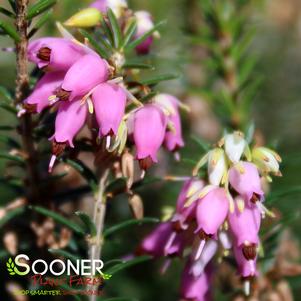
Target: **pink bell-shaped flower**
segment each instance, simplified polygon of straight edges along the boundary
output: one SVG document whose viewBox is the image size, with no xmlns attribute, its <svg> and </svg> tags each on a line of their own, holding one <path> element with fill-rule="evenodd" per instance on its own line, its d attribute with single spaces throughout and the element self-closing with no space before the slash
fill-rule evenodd
<svg viewBox="0 0 301 301">
<path fill-rule="evenodd" d="M 226 194 L 225 189 L 217 187 L 210 190 L 203 198 L 199 199 L 196 211 L 197 227 L 195 233 L 198 233 L 200 240 L 200 244 L 196 253 L 195 259 L 199 258 L 203 250 L 206 241 L 216 235 L 218 230 L 225 220 L 227 216 L 229 209 L 229 201 Z"/>
<path fill-rule="evenodd" d="M 141 169 L 145 170 L 149 168 L 153 163 L 157 163 L 157 153 L 164 140 L 165 132 L 167 121 L 165 116 L 161 109 L 155 105 L 149 104 L 136 111 L 134 119 L 134 140 L 136 147 L 136 160 L 138 158 Z"/>
<path fill-rule="evenodd" d="M 49 166 L 49 171 L 51 172 L 57 156 L 61 154 L 67 146 L 74 147 L 73 140 L 80 130 L 84 126 L 88 110 L 86 104 L 82 104 L 80 99 L 70 102 L 64 102 L 60 103 L 59 109 L 56 117 L 55 124 L 55 131 L 54 135 L 49 139 L 52 140 L 52 152 L 53 154 Z"/>
<path fill-rule="evenodd" d="M 181 298 L 186 300 L 201 301 L 207 301 L 211 300 L 210 285 L 211 277 L 211 272 L 209 268 L 204 272 L 198 276 L 194 276 L 191 272 L 191 262 L 189 261 L 186 265 L 182 274 L 181 285 Z"/>
<path fill-rule="evenodd" d="M 24 101 L 23 105 L 25 109 L 28 113 L 40 113 L 42 110 L 50 105 L 49 97 L 54 94 L 61 84 L 63 80 L 64 76 L 64 72 L 59 71 L 57 72 L 50 72 L 43 75 L 41 79 L 37 83 L 33 91 Z"/>
<path fill-rule="evenodd" d="M 245 278 L 254 276 L 257 274 L 256 267 L 256 256 L 252 259 L 246 259 L 243 252 L 242 247 L 238 247 L 235 245 L 234 244 L 233 249 L 234 256 L 238 266 L 238 270 L 241 276 Z"/>
<path fill-rule="evenodd" d="M 205 245 L 201 255 L 197 260 L 191 262 L 191 272 L 195 277 L 199 277 L 204 271 L 206 267 L 216 253 L 218 249 L 218 242 L 215 240 L 209 240 Z"/>
<path fill-rule="evenodd" d="M 137 22 L 137 30 L 134 37 L 137 39 L 138 38 L 139 38 L 154 27 L 151 14 L 149 12 L 145 11 L 136 11 L 135 14 Z M 142 55 L 147 54 L 149 53 L 151 45 L 152 45 L 153 41 L 153 36 L 149 36 L 149 37 L 137 46 L 136 49 L 137 53 Z"/>
<path fill-rule="evenodd" d="M 35 40 L 29 43 L 28 50 L 28 59 L 32 62 L 36 63 L 39 68 L 43 68 L 47 67 L 47 71 L 66 71 L 79 59 L 83 56 L 86 52 L 85 48 L 78 44 L 68 39 L 60 38 L 47 37 Z"/>
<path fill-rule="evenodd" d="M 261 216 L 260 212 L 256 206 L 246 206 L 241 212 L 235 205 L 235 209 L 233 213 L 229 212 L 228 217 L 230 228 L 234 236 L 238 247 L 245 245 L 253 244 L 257 245 L 259 241 L 258 240 L 258 233 L 260 228 L 261 220 Z"/>
<path fill-rule="evenodd" d="M 257 248 L 259 241 L 258 233 L 260 228 L 261 218 L 260 212 L 256 206 L 246 206 L 241 213 L 236 206 L 234 213 L 229 213 L 228 218 L 229 223 L 231 231 L 233 234 L 235 239 L 234 244 L 234 248 L 239 248 L 240 252 L 239 256 L 237 255 L 235 256 L 239 258 L 243 257 L 247 261 L 249 262 L 249 265 L 252 271 L 255 273 L 255 263 L 257 255 Z M 244 266 L 243 266 L 243 268 L 249 268 Z M 244 262 L 243 260 L 240 261 Z"/>
<path fill-rule="evenodd" d="M 59 99 L 64 101 L 68 100 L 72 101 L 74 98 L 81 97 L 85 95 L 98 85 L 104 82 L 108 79 L 109 74 L 108 63 L 96 54 L 88 54 L 78 59 L 67 72 L 66 74 L 60 90 L 58 91 L 56 95 Z"/>
<path fill-rule="evenodd" d="M 107 83 L 103 83 L 98 85 L 92 94 L 92 98 L 96 116 L 96 118 L 100 128 L 99 131 L 99 135 L 103 137 L 109 135 L 116 135 L 118 130 L 119 125 L 122 120 L 125 110 L 127 96 L 123 88 L 115 84 Z"/>
<path fill-rule="evenodd" d="M 253 200 L 259 200 L 263 197 L 264 193 L 261 187 L 261 183 L 259 173 L 257 167 L 253 163 L 247 162 L 239 162 L 238 164 L 232 167 L 229 171 L 229 181 L 231 185 L 235 190 L 239 194 L 247 201 Z"/>
</svg>

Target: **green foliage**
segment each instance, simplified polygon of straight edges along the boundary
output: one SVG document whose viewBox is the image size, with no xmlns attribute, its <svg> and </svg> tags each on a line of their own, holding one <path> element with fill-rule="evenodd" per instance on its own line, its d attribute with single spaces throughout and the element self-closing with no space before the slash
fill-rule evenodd
<svg viewBox="0 0 301 301">
<path fill-rule="evenodd" d="M 29 209 L 33 210 L 43 215 L 54 219 L 57 223 L 62 225 L 70 229 L 80 236 L 83 236 L 85 233 L 83 227 L 74 222 L 70 221 L 70 219 L 65 217 L 62 215 L 53 211 L 47 209 L 43 207 L 37 206 L 29 206 Z"/>
<path fill-rule="evenodd" d="M 30 20 L 35 17 L 43 13 L 48 10 L 56 4 L 56 0 L 40 0 L 28 7 L 27 19 Z"/>
<path fill-rule="evenodd" d="M 128 220 L 121 223 L 115 225 L 105 230 L 103 234 L 105 238 L 119 231 L 134 225 L 142 225 L 146 223 L 158 223 L 160 220 L 156 218 L 153 218 L 147 217 L 142 219 L 136 220 Z"/>
<path fill-rule="evenodd" d="M 19 35 L 14 27 L 10 24 L 6 22 L 2 21 L 0 21 L 0 27 L 3 31 L 3 32 L 11 37 L 14 41 L 15 42 L 19 42 L 20 40 L 20 39 Z"/>
</svg>

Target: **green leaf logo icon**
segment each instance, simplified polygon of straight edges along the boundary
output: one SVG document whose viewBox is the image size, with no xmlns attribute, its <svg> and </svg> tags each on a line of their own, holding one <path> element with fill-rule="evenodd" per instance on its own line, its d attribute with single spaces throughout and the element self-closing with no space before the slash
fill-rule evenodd
<svg viewBox="0 0 301 301">
<path fill-rule="evenodd" d="M 13 260 L 11 259 L 13 258 L 9 258 L 7 262 L 6 263 L 7 269 L 10 275 L 15 275 L 17 271 L 16 272 L 15 265 L 15 264 Z"/>
</svg>

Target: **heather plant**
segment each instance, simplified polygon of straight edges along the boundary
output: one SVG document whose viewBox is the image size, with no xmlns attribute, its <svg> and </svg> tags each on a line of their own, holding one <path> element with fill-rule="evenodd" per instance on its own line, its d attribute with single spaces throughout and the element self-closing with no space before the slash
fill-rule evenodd
<svg viewBox="0 0 301 301">
<path fill-rule="evenodd" d="M 178 280 L 178 299 L 188 301 L 262 299 L 264 294 L 258 288 L 260 280 L 269 273 L 266 262 L 271 257 L 275 257 L 269 248 L 271 241 L 282 234 L 285 228 L 279 220 L 280 213 L 273 207 L 272 180 L 280 175 L 281 158 L 272 145 L 264 143 L 260 131 L 253 121 L 252 104 L 262 79 L 256 73 L 256 60 L 248 53 L 253 33 L 248 27 L 250 1 L 193 0 L 193 10 L 198 13 L 198 21 L 185 28 L 189 44 L 186 60 L 192 59 L 190 49 L 197 47 L 206 53 L 193 64 L 206 69 L 206 83 L 191 87 L 188 82 L 184 90 L 205 97 L 219 118 L 223 132 L 212 146 L 201 138 L 193 137 L 199 148 L 190 158 L 181 158 L 180 151 L 186 145 L 182 116 L 187 117 L 191 110 L 182 98 L 165 92 L 164 86 L 170 80 L 177 78 L 176 74 L 158 74 L 155 69 L 156 51 L 154 44 L 165 37 L 159 32 L 166 24 L 144 10 L 134 11 L 126 0 L 106 0 L 86 1 L 83 8 L 71 14 L 63 23 L 50 21 L 56 0 L 8 1 L 0 12 L 6 18 L 0 21 L 1 34 L 10 37 L 11 45 L 3 49 L 16 58 L 16 77 L 15 90 L 1 86 L 1 110 L 10 115 L 10 123 L 0 128 L 5 134 L 0 137 L 6 145 L 0 156 L 6 163 L 0 182 L 13 191 L 9 201 L 1 207 L 0 226 L 3 232 L 3 250 L 0 254 L 8 272 L 5 289 L 9 298 L 18 301 L 16 291 L 35 291 L 53 288 L 53 277 L 22 278 L 12 258 L 20 253 L 30 254 L 30 261 L 41 258 L 50 264 L 54 260 L 64 260 L 76 264 L 79 260 L 104 261 L 104 267 L 81 277 L 75 290 L 69 283 L 56 283 L 54 288 L 65 294 L 73 290 L 72 296 L 50 296 L 59 300 L 63 298 L 82 300 L 134 300 L 130 290 L 123 289 L 130 296 L 121 296 L 117 287 L 127 286 L 124 279 L 118 282 L 118 274 L 132 267 L 143 271 L 145 263 L 151 264 L 160 258 L 163 262 L 156 281 L 165 277 L 174 264 L 179 267 L 181 275 Z M 160 218 L 144 215 L 143 188 L 148 187 L 148 197 L 156 208 L 162 201 L 157 198 L 156 184 L 164 181 L 171 186 L 180 182 L 182 186 L 172 208 L 157 209 L 165 214 Z M 225 292 L 217 279 L 225 263 L 236 271 L 236 283 Z M 181 173 L 167 173 L 164 167 L 156 175 L 156 169 L 169 164 L 168 171 L 173 170 L 173 162 L 184 162 Z M 132 239 L 138 228 L 148 223 L 151 231 L 140 232 L 135 244 Z M 43 30 L 48 22 L 55 24 L 55 35 L 46 35 Z M 115 210 L 119 215 L 108 220 L 108 213 Z M 111 297 L 112 288 L 107 289 L 111 284 L 117 288 Z M 121 242 L 128 248 L 122 249 Z"/>
</svg>

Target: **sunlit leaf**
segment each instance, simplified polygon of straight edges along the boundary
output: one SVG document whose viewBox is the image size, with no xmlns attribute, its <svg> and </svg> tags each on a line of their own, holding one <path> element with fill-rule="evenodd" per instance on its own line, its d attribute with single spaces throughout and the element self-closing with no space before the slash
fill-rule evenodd
<svg viewBox="0 0 301 301">
<path fill-rule="evenodd" d="M 118 49 L 119 49 L 122 44 L 123 43 L 122 38 L 121 30 L 115 15 L 111 9 L 109 9 L 108 12 L 108 16 L 110 23 L 113 36 L 114 44 L 115 48 Z"/>
<path fill-rule="evenodd" d="M 1 27 L 3 31 L 12 38 L 15 42 L 19 42 L 20 41 L 20 37 L 14 26 L 6 22 L 2 21 L 0 21 L 0 29 Z"/>
<path fill-rule="evenodd" d="M 148 31 L 144 34 L 135 40 L 131 42 L 125 47 L 127 51 L 128 50 L 132 50 L 133 49 L 143 42 L 155 32 L 159 29 L 158 28 L 167 23 L 164 21 L 162 21 L 155 25 L 152 29 Z"/>
<path fill-rule="evenodd" d="M 134 35 L 137 29 L 137 24 L 136 20 L 133 20 L 130 24 L 126 30 L 124 37 L 123 44 L 122 42 L 121 48 L 122 48 L 126 47 L 129 42 L 130 42 Z"/>
<path fill-rule="evenodd" d="M 56 0 L 40 0 L 28 7 L 27 19 L 30 20 L 35 17 L 47 10 L 49 9 L 56 4 Z"/>
</svg>

